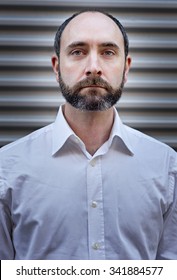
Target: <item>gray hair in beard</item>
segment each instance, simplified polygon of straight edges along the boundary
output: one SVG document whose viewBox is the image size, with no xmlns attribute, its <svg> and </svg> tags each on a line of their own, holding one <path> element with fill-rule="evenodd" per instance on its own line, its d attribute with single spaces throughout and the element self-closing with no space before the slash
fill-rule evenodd
<svg viewBox="0 0 177 280">
<path fill-rule="evenodd" d="M 59 83 L 62 94 L 65 99 L 68 103 L 74 107 L 83 111 L 103 111 L 108 109 L 115 105 L 120 98 L 121 97 L 124 85 L 124 72 L 123 75 L 122 81 L 119 87 L 115 89 L 113 89 L 111 85 L 98 76 L 92 75 L 89 76 L 84 79 L 76 84 L 71 88 L 65 84 L 61 76 L 60 71 L 59 73 Z M 89 87 L 90 86 L 99 86 L 105 89 L 107 91 L 104 94 L 100 93 L 99 89 L 93 88 L 88 89 L 88 90 L 87 94 L 81 94 L 80 92 L 82 88 Z"/>
</svg>

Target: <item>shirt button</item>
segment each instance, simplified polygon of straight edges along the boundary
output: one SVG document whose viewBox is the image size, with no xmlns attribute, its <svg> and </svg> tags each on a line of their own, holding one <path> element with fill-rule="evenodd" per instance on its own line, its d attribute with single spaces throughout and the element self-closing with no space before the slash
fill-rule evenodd
<svg viewBox="0 0 177 280">
<path fill-rule="evenodd" d="M 98 250 L 100 248 L 100 244 L 98 243 L 94 243 L 92 246 L 92 247 L 94 250 Z"/>
<path fill-rule="evenodd" d="M 92 208 L 96 208 L 97 206 L 97 202 L 96 201 L 92 201 L 91 206 Z"/>
<path fill-rule="evenodd" d="M 94 158 L 90 163 L 92 167 L 94 167 L 96 163 L 96 160 Z"/>
</svg>

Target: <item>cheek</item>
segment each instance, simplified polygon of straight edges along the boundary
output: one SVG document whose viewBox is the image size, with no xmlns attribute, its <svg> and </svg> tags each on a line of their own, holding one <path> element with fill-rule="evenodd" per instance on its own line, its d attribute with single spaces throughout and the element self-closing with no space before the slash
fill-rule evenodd
<svg viewBox="0 0 177 280">
<path fill-rule="evenodd" d="M 111 70 L 108 72 L 109 77 L 108 75 L 108 78 L 113 87 L 119 87 L 122 82 L 122 81 L 124 74 L 124 69 L 116 68 L 112 69 L 113 70 L 109 69 Z"/>
<path fill-rule="evenodd" d="M 104 68 L 104 73 L 102 74 L 105 74 L 107 79 L 109 80 L 113 87 L 115 87 L 119 86 L 122 81 L 124 73 L 125 63 L 126 62 L 122 59 L 124 58 L 120 59 L 117 58 L 114 62 L 110 63 L 107 63 Z"/>
<path fill-rule="evenodd" d="M 81 80 L 82 72 L 79 66 L 77 67 L 75 64 L 74 66 L 70 64 L 66 64 L 65 62 L 65 65 L 61 64 L 60 71 L 60 73 L 64 82 L 69 86 L 71 87 L 75 85 L 77 82 Z"/>
<path fill-rule="evenodd" d="M 68 86 L 72 86 L 72 85 L 74 82 L 74 72 L 69 69 L 65 68 L 67 67 L 63 68 L 61 66 L 60 70 L 60 74 L 62 78 L 66 85 L 67 84 Z"/>
</svg>

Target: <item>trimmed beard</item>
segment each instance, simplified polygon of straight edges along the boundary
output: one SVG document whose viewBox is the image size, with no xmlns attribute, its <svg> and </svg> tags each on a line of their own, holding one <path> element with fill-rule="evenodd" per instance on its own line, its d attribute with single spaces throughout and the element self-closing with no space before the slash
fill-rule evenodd
<svg viewBox="0 0 177 280">
<path fill-rule="evenodd" d="M 91 75 L 76 84 L 71 88 L 70 87 L 66 85 L 61 76 L 60 71 L 59 73 L 59 83 L 62 94 L 65 99 L 68 103 L 74 107 L 83 111 L 102 111 L 107 110 L 117 103 L 117 102 L 120 98 L 121 97 L 124 85 L 124 74 L 123 72 L 123 77 L 121 83 L 119 87 L 115 89 L 111 88 L 113 87 L 99 76 Z M 92 86 L 94 87 L 92 88 L 88 88 L 86 93 L 81 94 L 81 90 L 85 88 Z M 104 89 L 104 93 L 102 92 Z M 101 88 L 98 87 L 100 86 Z"/>
</svg>

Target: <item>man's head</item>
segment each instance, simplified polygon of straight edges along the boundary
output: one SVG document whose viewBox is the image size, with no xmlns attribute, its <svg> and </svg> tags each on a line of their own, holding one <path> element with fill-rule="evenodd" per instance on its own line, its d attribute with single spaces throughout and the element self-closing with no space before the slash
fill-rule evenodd
<svg viewBox="0 0 177 280">
<path fill-rule="evenodd" d="M 128 39 L 124 29 L 117 19 L 104 13 L 96 11 L 89 11 L 76 14 L 64 22 L 62 26 L 57 31 L 55 39 L 55 48 L 56 54 L 52 58 L 53 68 L 58 82 L 59 82 L 62 93 L 68 103 L 69 103 L 77 109 L 95 111 L 108 109 L 114 105 L 117 102 L 121 95 L 124 84 L 127 78 L 127 74 L 129 69 L 131 60 L 128 54 Z"/>
</svg>

